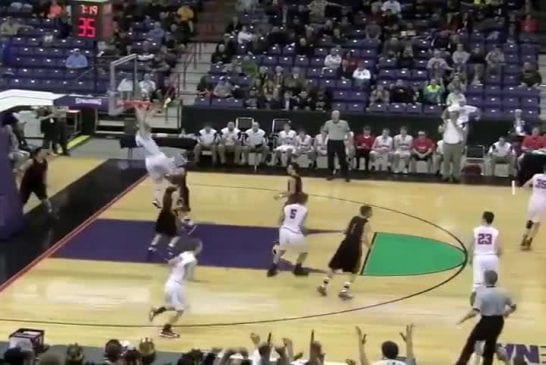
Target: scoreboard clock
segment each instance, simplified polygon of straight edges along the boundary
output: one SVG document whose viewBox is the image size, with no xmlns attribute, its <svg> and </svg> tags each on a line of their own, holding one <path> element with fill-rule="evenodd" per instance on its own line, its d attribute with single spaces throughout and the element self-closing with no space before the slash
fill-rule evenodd
<svg viewBox="0 0 546 365">
<path fill-rule="evenodd" d="M 104 40 L 113 36 L 113 22 L 112 5 L 110 0 L 76 0 L 71 3 L 71 7 L 73 34 L 75 37 L 93 40 Z"/>
</svg>

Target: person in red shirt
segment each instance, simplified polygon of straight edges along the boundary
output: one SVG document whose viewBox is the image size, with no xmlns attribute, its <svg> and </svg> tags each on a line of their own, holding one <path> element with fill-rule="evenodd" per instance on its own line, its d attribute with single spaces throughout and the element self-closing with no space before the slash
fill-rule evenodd
<svg viewBox="0 0 546 365">
<path fill-rule="evenodd" d="M 371 133 L 371 128 L 368 126 L 364 126 L 361 134 L 357 134 L 354 138 L 356 165 L 357 171 L 360 167 L 360 159 L 364 158 L 365 163 L 364 168 L 367 173 L 369 171 L 370 157 L 370 152 L 372 148 L 375 138 Z"/>
<path fill-rule="evenodd" d="M 546 148 L 545 138 L 540 135 L 540 129 L 537 127 L 533 127 L 531 134 L 524 137 L 521 147 L 522 152 L 518 159 L 518 168 L 525 155 L 525 154 L 539 149 Z"/>
<path fill-rule="evenodd" d="M 419 131 L 417 138 L 414 139 L 411 151 L 411 171 L 414 172 L 416 171 L 416 165 L 417 161 L 426 161 L 427 165 L 428 172 L 431 173 L 432 169 L 432 158 L 434 150 L 435 144 L 431 139 L 427 137 L 425 131 Z"/>
<path fill-rule="evenodd" d="M 524 33 L 537 33 L 538 31 L 538 21 L 529 14 L 527 14 L 520 24 L 520 31 Z"/>
</svg>

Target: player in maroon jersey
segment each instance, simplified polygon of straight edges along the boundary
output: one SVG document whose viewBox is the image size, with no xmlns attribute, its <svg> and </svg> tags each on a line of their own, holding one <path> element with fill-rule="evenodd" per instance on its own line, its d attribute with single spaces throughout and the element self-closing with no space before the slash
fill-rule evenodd
<svg viewBox="0 0 546 365">
<path fill-rule="evenodd" d="M 371 128 L 368 126 L 364 126 L 361 134 L 355 135 L 354 139 L 354 143 L 356 151 L 355 153 L 356 163 L 356 169 L 358 170 L 360 167 L 360 158 L 364 158 L 365 163 L 364 166 L 365 171 L 367 172 L 369 171 L 370 157 L 370 152 L 372 148 L 375 138 L 371 133 Z"/>
<path fill-rule="evenodd" d="M 38 146 L 31 154 L 31 158 L 18 169 L 20 176 L 22 176 L 20 186 L 20 194 L 23 205 L 27 203 L 32 193 L 35 194 L 47 210 L 48 214 L 55 215 L 47 193 L 47 175 L 48 169 L 47 152 L 48 151 Z"/>
</svg>

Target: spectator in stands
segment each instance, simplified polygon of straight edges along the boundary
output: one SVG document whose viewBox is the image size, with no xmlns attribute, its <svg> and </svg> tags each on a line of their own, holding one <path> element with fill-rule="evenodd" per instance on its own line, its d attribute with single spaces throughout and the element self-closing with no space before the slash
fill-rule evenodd
<svg viewBox="0 0 546 365">
<path fill-rule="evenodd" d="M 214 53 L 212 53 L 211 58 L 211 63 L 216 64 L 220 63 L 222 64 L 226 64 L 231 63 L 232 57 L 232 56 L 226 49 L 226 48 L 224 44 L 219 44 Z"/>
<path fill-rule="evenodd" d="M 489 74 L 500 74 L 501 68 L 505 61 L 505 57 L 502 51 L 499 46 L 494 46 L 487 54 L 485 58 L 487 65 L 487 70 Z"/>
<path fill-rule="evenodd" d="M 413 331 L 414 325 L 410 323 L 406 328 L 404 333 L 400 333 L 401 336 L 406 345 L 406 357 L 404 361 L 399 361 L 399 349 L 397 343 L 390 341 L 382 342 L 381 349 L 383 360 L 376 362 L 370 363 L 365 352 L 366 336 L 359 327 L 356 327 L 357 333 L 359 351 L 360 365 L 386 365 L 391 364 L 396 365 L 415 364 L 415 359 L 413 345 Z"/>
<path fill-rule="evenodd" d="M 201 78 L 197 86 L 197 93 L 199 97 L 207 97 L 212 93 L 213 87 L 209 74 L 204 74 Z"/>
<path fill-rule="evenodd" d="M 225 33 L 227 33 L 235 35 L 241 30 L 242 26 L 241 21 L 240 23 L 239 17 L 235 15 L 227 26 L 225 30 Z"/>
<path fill-rule="evenodd" d="M 403 80 L 399 79 L 391 88 L 390 93 L 390 103 L 406 103 L 411 104 L 416 102 L 417 96 L 413 88 L 405 84 Z"/>
<path fill-rule="evenodd" d="M 398 58 L 398 57 L 402 52 L 404 50 L 404 46 L 397 37 L 393 35 L 389 39 L 384 42 L 382 52 L 382 56 L 389 58 Z"/>
<path fill-rule="evenodd" d="M 464 69 L 470 58 L 470 53 L 466 52 L 462 43 L 458 43 L 457 46 L 456 50 L 453 52 L 452 56 L 453 68 L 456 70 L 464 70 Z"/>
<path fill-rule="evenodd" d="M 76 48 L 71 51 L 65 62 L 66 69 L 67 68 L 73 70 L 78 70 L 86 68 L 90 65 L 86 56 L 80 52 L 80 50 Z"/>
<path fill-rule="evenodd" d="M 138 86 L 139 86 L 140 95 L 145 99 L 150 100 L 154 99 L 156 98 L 156 94 L 157 86 L 156 82 L 152 79 L 150 74 L 145 74 L 143 80 L 139 82 Z"/>
<path fill-rule="evenodd" d="M 264 99 L 265 105 L 266 106 L 272 101 L 276 94 L 279 95 L 276 92 L 278 88 L 272 80 L 268 79 L 263 83 L 262 90 L 262 95 Z"/>
<path fill-rule="evenodd" d="M 154 50 L 152 45 L 150 41 L 143 41 L 141 50 L 138 52 L 137 56 L 137 60 L 141 62 L 149 62 L 154 59 L 156 51 L 157 50 Z"/>
<path fill-rule="evenodd" d="M 221 76 L 223 77 L 220 77 L 219 81 L 213 90 L 213 94 L 215 97 L 222 98 L 226 98 L 231 97 L 233 92 L 233 88 L 229 81 L 227 80 L 225 76 Z"/>
<path fill-rule="evenodd" d="M 410 46 L 406 47 L 405 47 L 402 53 L 398 59 L 398 67 L 404 69 L 412 69 L 414 65 L 414 54 L 412 49 Z"/>
<path fill-rule="evenodd" d="M 187 25 L 187 26 L 191 34 L 194 32 L 194 28 L 193 21 L 195 17 L 194 11 L 192 9 L 189 5 L 185 4 L 181 5 L 176 14 L 181 24 Z"/>
<path fill-rule="evenodd" d="M 294 109 L 295 101 L 293 94 L 290 90 L 286 90 L 283 94 L 283 96 L 280 105 L 279 105 L 282 110 L 286 110 L 287 111 L 292 110 Z"/>
<path fill-rule="evenodd" d="M 427 170 L 430 174 L 432 171 L 432 161 L 434 149 L 434 143 L 431 139 L 427 137 L 425 131 L 419 131 L 417 138 L 414 139 L 411 150 L 411 165 L 410 169 L 412 172 L 416 172 L 416 163 L 419 161 L 425 161 L 427 164 Z"/>
<path fill-rule="evenodd" d="M 521 77 L 521 82 L 523 86 L 539 88 L 542 82 L 542 77 L 540 73 L 536 70 L 536 66 L 526 61 L 523 66 Z"/>
<path fill-rule="evenodd" d="M 311 97 L 305 89 L 302 89 L 294 98 L 293 110 L 304 110 L 309 111 L 313 109 L 313 101 Z"/>
<path fill-rule="evenodd" d="M 166 34 L 166 33 L 163 29 L 160 22 L 155 22 L 152 29 L 149 30 L 146 34 L 146 39 L 150 41 L 158 43 L 162 43 L 165 38 Z"/>
<path fill-rule="evenodd" d="M 367 39 L 375 39 L 379 40 L 381 36 L 382 32 L 381 26 L 374 20 L 371 20 L 366 26 L 364 30 Z"/>
<path fill-rule="evenodd" d="M 384 14 L 388 14 L 389 13 L 397 16 L 401 16 L 402 8 L 401 9 L 401 4 L 396 0 L 387 0 L 385 1 L 384 1 L 381 7 L 381 9 Z"/>
<path fill-rule="evenodd" d="M 470 83 L 470 84 L 475 86 L 478 85 L 483 85 L 483 65 L 479 64 L 473 64 L 472 79 Z"/>
<path fill-rule="evenodd" d="M 267 142 L 267 136 L 265 131 L 261 129 L 259 123 L 253 122 L 251 128 L 245 131 L 243 135 L 244 139 L 244 144 L 242 147 L 242 154 L 244 161 L 248 164 L 250 164 L 249 155 L 251 152 L 256 154 L 255 159 L 256 157 L 257 161 L 256 165 L 261 165 L 265 164 L 267 157 L 269 153 L 269 148 Z M 261 156 L 258 160 L 258 153 Z"/>
<path fill-rule="evenodd" d="M 371 74 L 369 70 L 365 68 L 365 66 L 364 62 L 359 62 L 358 66 L 354 71 L 352 75 L 353 80 L 354 78 L 355 85 L 362 87 L 365 83 L 370 81 L 371 79 Z"/>
<path fill-rule="evenodd" d="M 464 93 L 466 89 L 466 84 L 464 80 L 464 74 L 456 73 L 454 73 L 451 82 L 448 84 L 447 89 L 448 91 L 453 92 L 454 90 L 458 90 Z"/>
<path fill-rule="evenodd" d="M 0 24 L 0 35 L 3 36 L 14 36 L 18 34 L 19 30 L 23 28 L 24 26 L 20 23 L 11 17 L 9 16 L 7 17 L 6 17 L 5 21 Z"/>
<path fill-rule="evenodd" d="M 285 77 L 282 83 L 284 89 L 291 91 L 293 95 L 299 94 L 301 90 L 305 87 L 305 79 L 299 67 L 293 67 L 291 73 Z"/>
<path fill-rule="evenodd" d="M 341 57 L 339 49 L 335 48 L 332 48 L 330 52 L 325 58 L 324 63 L 325 69 L 336 70 L 340 68 L 342 61 L 342 57 Z"/>
<path fill-rule="evenodd" d="M 238 44 L 246 44 L 251 42 L 254 40 L 255 36 L 251 29 L 247 25 L 243 25 L 237 35 L 237 40 Z"/>
<path fill-rule="evenodd" d="M 431 105 L 442 105 L 442 99 L 445 89 L 442 84 L 435 79 L 433 79 L 423 88 L 423 103 Z"/>
<path fill-rule="evenodd" d="M 531 14 L 526 14 L 523 20 L 521 21 L 520 26 L 520 30 L 522 33 L 526 33 L 530 34 L 538 32 L 539 26 L 538 20 L 534 18 Z"/>
<path fill-rule="evenodd" d="M 377 84 L 375 89 L 372 92 L 370 96 L 370 104 L 389 104 L 390 100 L 390 94 L 388 90 L 381 84 Z"/>
<path fill-rule="evenodd" d="M 376 137 L 370 153 L 371 162 L 373 165 L 374 170 L 381 171 L 381 165 L 386 166 L 389 171 L 391 170 L 391 166 L 393 150 L 394 146 L 393 143 L 393 139 L 390 135 L 390 131 L 388 128 L 384 128 L 381 135 Z"/>
<path fill-rule="evenodd" d="M 442 55 L 441 51 L 437 50 L 435 50 L 432 57 L 428 60 L 427 65 L 427 69 L 431 70 L 435 70 L 435 69 L 439 70 L 443 73 L 442 74 L 446 71 L 451 71 L 452 69 L 448 64 L 446 60 L 442 57 Z"/>
<path fill-rule="evenodd" d="M 354 72 L 359 64 L 359 59 L 356 55 L 354 51 L 355 50 L 349 50 L 345 55 L 342 61 L 341 68 L 341 74 L 343 78 L 349 79 L 353 78 Z"/>
<path fill-rule="evenodd" d="M 249 109 L 258 109 L 260 105 L 259 104 L 259 100 L 258 89 L 254 86 L 249 89 L 248 94 L 244 100 L 243 103 L 244 108 Z"/>
<path fill-rule="evenodd" d="M 374 144 L 375 138 L 371 133 L 371 128 L 368 126 L 364 126 L 361 134 L 355 135 L 354 139 L 356 166 L 357 171 L 360 167 L 360 161 L 362 157 L 364 160 L 364 170 L 369 173 L 370 161 L 370 153 Z"/>
<path fill-rule="evenodd" d="M 218 139 L 217 135 L 217 131 L 207 124 L 204 128 L 199 131 L 197 137 L 197 143 L 194 148 L 194 161 L 197 165 L 199 163 L 201 155 L 203 151 L 210 151 L 212 159 L 212 163 L 215 164 L 217 163 L 217 143 Z"/>
<path fill-rule="evenodd" d="M 459 88 L 455 88 L 454 90 L 449 93 L 446 100 L 446 104 L 447 106 L 456 105 L 460 105 L 461 103 L 465 104 L 466 102 L 466 98 L 465 96 Z"/>
<path fill-rule="evenodd" d="M 498 141 L 492 144 L 489 149 L 488 153 L 490 160 L 491 175 L 495 176 L 496 165 L 500 163 L 508 165 L 508 172 L 509 176 L 514 176 L 515 168 L 515 164 L 516 160 L 514 151 L 511 144 L 507 142 L 505 137 L 501 136 Z"/>
<path fill-rule="evenodd" d="M 127 32 L 121 31 L 114 34 L 113 43 L 120 56 L 124 56 L 129 54 L 132 42 L 130 38 L 128 36 Z"/>
<path fill-rule="evenodd" d="M 330 102 L 331 102 L 326 90 L 322 88 L 317 91 L 316 96 L 314 102 L 314 110 L 317 111 L 327 111 L 331 109 Z"/>
<path fill-rule="evenodd" d="M 65 6 L 61 3 L 56 0 L 52 0 L 50 5 L 48 9 L 47 16 L 50 19 L 54 19 L 62 17 L 65 13 Z"/>
<path fill-rule="evenodd" d="M 234 164 L 239 164 L 240 160 L 241 151 L 240 130 L 236 127 L 234 122 L 231 121 L 227 123 L 227 126 L 220 131 L 218 141 L 218 152 L 220 159 L 221 164 L 226 164 L 227 158 L 227 153 L 233 154 L 234 158 L 233 159 Z"/>
</svg>

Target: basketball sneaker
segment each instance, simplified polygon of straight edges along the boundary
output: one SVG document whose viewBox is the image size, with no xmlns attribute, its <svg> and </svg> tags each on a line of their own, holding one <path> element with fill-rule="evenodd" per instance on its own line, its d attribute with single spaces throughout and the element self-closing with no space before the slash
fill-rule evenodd
<svg viewBox="0 0 546 365">
<path fill-rule="evenodd" d="M 301 266 L 301 264 L 297 264 L 294 269 L 293 272 L 294 275 L 297 276 L 307 276 L 309 275 L 309 271 Z"/>
<path fill-rule="evenodd" d="M 180 336 L 180 335 L 172 331 L 172 327 L 170 324 L 164 326 L 160 334 L 161 337 L 174 339 L 175 338 L 179 338 Z"/>
<path fill-rule="evenodd" d="M 147 261 L 149 261 L 151 260 L 153 255 L 157 252 L 157 248 L 154 246 L 149 246 L 147 250 Z"/>
<path fill-rule="evenodd" d="M 267 274 L 268 277 L 272 277 L 277 275 L 278 273 L 278 268 L 276 264 L 272 264 L 270 268 L 268 269 Z"/>
<path fill-rule="evenodd" d="M 346 290 L 344 289 L 339 292 L 338 297 L 343 300 L 349 300 L 353 299 L 354 296 L 351 294 L 349 290 Z"/>
<path fill-rule="evenodd" d="M 161 202 L 160 204 L 159 200 L 155 199 L 152 202 L 153 206 L 157 208 L 157 209 L 161 209 Z"/>
</svg>

